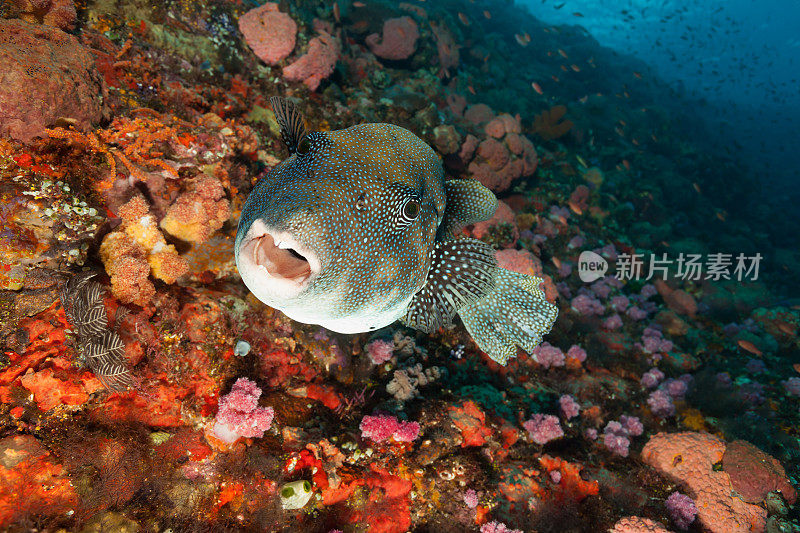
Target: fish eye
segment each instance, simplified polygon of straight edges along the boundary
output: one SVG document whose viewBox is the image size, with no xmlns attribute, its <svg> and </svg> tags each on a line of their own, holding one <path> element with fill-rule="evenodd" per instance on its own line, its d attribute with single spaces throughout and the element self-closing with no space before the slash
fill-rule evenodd
<svg viewBox="0 0 800 533">
<path fill-rule="evenodd" d="M 363 210 L 367 208 L 367 199 L 365 193 L 361 193 L 363 194 L 360 194 L 356 202 L 356 209 L 359 210 Z"/>
<path fill-rule="evenodd" d="M 310 142 L 308 138 L 307 137 L 303 137 L 303 138 L 298 145 L 297 150 L 297 154 L 301 156 L 306 154 L 309 151 L 310 147 Z"/>
<path fill-rule="evenodd" d="M 418 201 L 414 199 L 410 199 L 404 204 L 402 214 L 404 218 L 408 220 L 412 220 L 416 219 L 419 214 L 420 210 L 420 205 Z"/>
</svg>

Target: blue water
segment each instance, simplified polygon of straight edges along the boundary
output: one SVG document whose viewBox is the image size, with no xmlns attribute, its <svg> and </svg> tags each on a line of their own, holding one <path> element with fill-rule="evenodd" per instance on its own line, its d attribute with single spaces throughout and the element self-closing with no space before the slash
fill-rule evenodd
<svg viewBox="0 0 800 533">
<path fill-rule="evenodd" d="M 791 199 L 794 206 L 800 196 L 800 166 L 796 153 L 800 143 L 800 2 L 789 0 L 735 0 L 724 2 L 709 1 L 631 0 L 616 2 L 600 2 L 589 0 L 516 0 L 536 17 L 550 24 L 578 25 L 584 28 L 602 45 L 645 61 L 656 75 L 680 95 L 680 107 L 685 108 L 686 98 L 695 103 L 697 117 L 708 124 L 703 140 L 712 149 L 726 151 L 750 169 L 768 193 Z M 669 101 L 660 103 L 669 108 Z"/>
</svg>

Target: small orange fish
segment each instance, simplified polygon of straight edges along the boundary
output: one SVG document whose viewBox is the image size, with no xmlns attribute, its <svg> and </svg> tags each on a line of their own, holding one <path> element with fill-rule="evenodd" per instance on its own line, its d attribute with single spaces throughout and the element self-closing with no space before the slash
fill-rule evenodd
<svg viewBox="0 0 800 533">
<path fill-rule="evenodd" d="M 525 47 L 528 43 L 525 40 L 523 35 L 519 34 L 515 34 L 515 39 L 517 43 L 521 46 Z"/>
<path fill-rule="evenodd" d="M 695 182 L 692 183 L 694 189 L 695 189 L 698 194 L 702 194 L 700 186 Z"/>
<path fill-rule="evenodd" d="M 459 11 L 458 16 L 460 22 L 466 26 L 470 26 L 470 22 L 467 16 Z"/>
<path fill-rule="evenodd" d="M 623 165 L 626 170 L 630 171 L 631 166 L 628 160 L 627 159 L 623 159 L 622 162 Z"/>
<path fill-rule="evenodd" d="M 622 129 L 618 126 L 616 128 L 615 126 L 615 131 L 620 137 L 624 137 L 624 133 Z"/>
<path fill-rule="evenodd" d="M 540 85 L 536 82 L 532 82 L 531 85 L 535 92 L 539 94 L 539 95 L 543 95 L 543 91 Z"/>
<path fill-rule="evenodd" d="M 472 86 L 473 85 L 468 85 L 468 87 L 467 88 L 472 95 L 476 95 L 476 92 Z"/>
<path fill-rule="evenodd" d="M 738 346 L 744 350 L 755 355 L 759 357 L 763 355 L 762 351 L 757 348 L 751 341 L 741 339 L 737 341 Z"/>
<path fill-rule="evenodd" d="M 341 23 L 341 15 L 339 5 L 336 1 L 333 5 L 333 12 L 334 18 L 337 23 Z"/>
<path fill-rule="evenodd" d="M 638 79 L 642 79 L 642 77 L 641 73 L 634 71 L 633 73 L 636 78 Z"/>
<path fill-rule="evenodd" d="M 782 321 L 778 321 L 777 326 L 780 331 L 789 336 L 794 336 L 796 333 L 796 331 L 792 325 L 786 322 Z"/>
<path fill-rule="evenodd" d="M 800 363 L 795 363 L 794 365 L 793 363 L 793 368 L 796 372 L 800 373 Z"/>
<path fill-rule="evenodd" d="M 561 49 L 557 49 L 557 52 L 564 58 L 568 58 L 568 56 L 565 51 L 564 51 Z"/>
<path fill-rule="evenodd" d="M 554 256 L 551 259 L 556 268 L 560 269 L 562 265 L 562 264 L 559 258 Z"/>
<path fill-rule="evenodd" d="M 623 93 L 625 97 L 626 98 L 630 98 L 629 92 L 625 91 Z"/>
<path fill-rule="evenodd" d="M 531 35 L 530 37 L 529 33 L 525 32 L 524 35 L 525 41 L 528 43 L 530 43 L 531 39 Z"/>
<path fill-rule="evenodd" d="M 576 213 L 577 215 L 581 215 L 583 214 L 583 210 L 581 209 L 579 205 L 572 201 L 568 201 L 568 205 L 572 211 Z"/>
<path fill-rule="evenodd" d="M 574 11 L 573 16 L 577 17 L 581 17 L 581 18 L 585 16 L 581 13 L 579 12 L 575 12 Z"/>
<path fill-rule="evenodd" d="M 560 82 L 560 78 L 554 75 L 551 75 L 551 77 L 556 83 Z"/>
<path fill-rule="evenodd" d="M 362 8 L 366 6 L 366 4 L 362 2 L 358 1 L 354 1 L 356 2 L 353 2 L 353 6 L 357 8 Z"/>
<path fill-rule="evenodd" d="M 576 72 L 580 72 L 580 67 L 575 64 L 573 64 L 570 66 L 572 70 Z"/>
<path fill-rule="evenodd" d="M 635 146 L 639 146 L 640 143 L 639 143 L 638 139 L 634 138 L 632 138 L 631 141 Z"/>
<path fill-rule="evenodd" d="M 726 215 L 724 211 L 720 211 L 716 212 L 716 217 L 721 221 L 725 222 L 726 220 Z"/>
<path fill-rule="evenodd" d="M 566 66 L 565 65 L 561 65 L 560 67 L 562 71 L 566 72 L 568 70 Z"/>
<path fill-rule="evenodd" d="M 588 100 L 588 95 L 586 95 L 580 98 L 579 97 L 579 102 L 583 104 L 585 104 Z"/>
<path fill-rule="evenodd" d="M 620 119 L 619 122 L 624 128 L 627 124 L 624 120 Z"/>
<path fill-rule="evenodd" d="M 483 13 L 484 17 L 487 19 L 492 19 L 491 14 L 488 10 L 484 10 Z"/>
</svg>

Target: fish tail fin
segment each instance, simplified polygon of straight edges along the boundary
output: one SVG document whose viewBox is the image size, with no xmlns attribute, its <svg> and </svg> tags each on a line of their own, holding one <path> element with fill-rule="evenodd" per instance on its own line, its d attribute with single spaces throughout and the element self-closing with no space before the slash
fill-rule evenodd
<svg viewBox="0 0 800 533">
<path fill-rule="evenodd" d="M 558 307 L 545 299 L 545 294 L 539 286 L 543 279 L 498 268 L 496 284 L 493 290 L 475 302 L 462 309 L 458 313 L 467 330 L 475 341 L 479 348 L 485 352 L 496 362 L 505 365 L 508 359 L 515 356 L 517 345 L 529 354 L 542 340 L 542 336 L 549 332 L 558 314 Z"/>
</svg>

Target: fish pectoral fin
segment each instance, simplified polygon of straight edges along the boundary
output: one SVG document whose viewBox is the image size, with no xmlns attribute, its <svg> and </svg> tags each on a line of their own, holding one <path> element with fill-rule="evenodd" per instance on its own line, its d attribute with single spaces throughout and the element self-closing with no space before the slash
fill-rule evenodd
<svg viewBox="0 0 800 533">
<path fill-rule="evenodd" d="M 405 316 L 400 320 L 406 325 L 427 333 L 452 324 L 453 319 L 459 310 L 475 302 L 494 289 L 494 278 L 498 270 L 494 251 L 489 245 L 474 239 L 460 239 L 443 242 L 435 242 L 432 252 L 431 265 L 425 285 L 413 296 Z"/>
<path fill-rule="evenodd" d="M 282 138 L 290 153 L 297 153 L 300 146 L 307 133 L 302 113 L 298 110 L 294 103 L 282 97 L 274 96 L 269 99 L 280 128 Z"/>
<path fill-rule="evenodd" d="M 446 204 L 444 216 L 437 234 L 438 240 L 446 240 L 451 239 L 465 226 L 490 219 L 497 209 L 498 201 L 495 195 L 487 188 L 476 180 L 462 179 L 453 179 L 444 181 L 446 196 Z"/>
<path fill-rule="evenodd" d="M 542 336 L 549 332 L 558 315 L 558 307 L 545 299 L 545 294 L 539 286 L 542 280 L 536 277 L 522 274 L 499 268 L 495 287 L 493 291 L 472 304 L 462 309 L 458 313 L 466 328 L 480 349 L 501 365 L 505 365 L 508 359 L 516 355 L 518 346 L 529 353 L 542 342 Z"/>
</svg>

